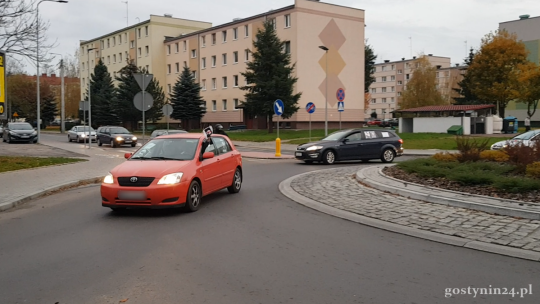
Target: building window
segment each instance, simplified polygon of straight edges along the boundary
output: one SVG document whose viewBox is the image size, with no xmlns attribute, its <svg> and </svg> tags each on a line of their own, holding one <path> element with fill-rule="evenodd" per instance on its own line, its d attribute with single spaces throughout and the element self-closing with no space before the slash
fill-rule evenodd
<svg viewBox="0 0 540 304">
<path fill-rule="evenodd" d="M 227 54 L 222 54 L 222 63 L 223 65 L 227 65 Z"/>
<path fill-rule="evenodd" d="M 382 98 L 382 102 L 385 103 L 386 103 L 387 99 L 386 98 Z"/>
<path fill-rule="evenodd" d="M 113 57 L 113 63 L 116 63 L 116 54 L 114 54 Z"/>
<path fill-rule="evenodd" d="M 141 36 L 141 28 L 138 28 L 138 37 L 140 40 Z"/>
<path fill-rule="evenodd" d="M 212 67 L 215 67 L 216 66 L 216 62 L 217 60 L 215 55 L 211 57 L 211 61 Z"/>
<path fill-rule="evenodd" d="M 386 71 L 386 66 L 382 66 L 381 69 L 381 71 Z"/>
<path fill-rule="evenodd" d="M 234 87 L 238 87 L 239 83 L 238 78 L 239 80 L 238 75 L 234 75 L 233 78 L 233 80 L 234 84 L 233 82 Z"/>
<path fill-rule="evenodd" d="M 270 20 L 272 21 L 271 22 L 274 30 L 278 27 L 277 26 L 276 19 L 274 18 Z"/>
<path fill-rule="evenodd" d="M 382 82 L 386 82 L 387 81 L 387 77 L 385 76 L 383 77 L 382 78 Z"/>
<path fill-rule="evenodd" d="M 406 63 L 405 66 L 406 69 L 409 69 L 410 65 L 409 63 Z"/>
<path fill-rule="evenodd" d="M 116 44 L 116 37 L 111 38 L 113 39 L 113 48 Z"/>
<path fill-rule="evenodd" d="M 120 35 L 118 36 L 119 44 L 122 44 L 122 36 Z"/>
<path fill-rule="evenodd" d="M 82 70 L 85 70 L 85 64 L 83 61 L 82 66 Z"/>
<path fill-rule="evenodd" d="M 410 74 L 406 74 L 406 80 L 409 80 L 410 78 Z"/>
<path fill-rule="evenodd" d="M 216 100 L 212 100 L 212 111 L 216 111 L 217 109 L 217 102 Z"/>
<path fill-rule="evenodd" d="M 286 54 L 290 54 L 291 50 L 291 45 L 290 41 L 285 41 L 284 46 L 284 51 Z"/>
<path fill-rule="evenodd" d="M 126 32 L 124 35 L 125 39 L 124 39 L 127 43 L 128 39 L 128 35 Z"/>
<path fill-rule="evenodd" d="M 107 56 L 107 64 L 110 64 L 110 56 Z"/>
<path fill-rule="evenodd" d="M 394 97 L 391 97 L 391 103 L 394 103 L 395 100 Z"/>
<path fill-rule="evenodd" d="M 227 100 L 223 99 L 225 100 L 222 100 L 222 109 L 223 111 L 227 111 Z"/>
<path fill-rule="evenodd" d="M 183 41 L 183 51 L 187 51 L 187 41 Z"/>
<path fill-rule="evenodd" d="M 233 61 L 235 64 L 238 63 L 238 52 L 236 51 L 234 52 L 233 53 Z"/>
<path fill-rule="evenodd" d="M 249 61 L 249 51 L 247 48 L 245 51 L 245 60 L 246 62 Z"/>
<path fill-rule="evenodd" d="M 145 26 L 145 36 L 148 36 L 149 35 L 148 26 Z"/>
<path fill-rule="evenodd" d="M 192 76 L 195 80 L 197 77 L 197 72 L 196 71 L 192 71 Z"/>
<path fill-rule="evenodd" d="M 398 70 L 397 74 L 398 72 L 398 74 L 402 74 L 402 70 Z"/>
<path fill-rule="evenodd" d="M 202 36 L 201 39 L 202 48 L 203 47 L 207 46 L 206 45 L 206 36 Z"/>
<path fill-rule="evenodd" d="M 201 89 L 204 91 L 206 91 L 206 79 L 203 79 L 201 83 Z"/>
<path fill-rule="evenodd" d="M 101 40 L 101 50 L 105 49 L 104 48 L 104 40 Z M 82 51 L 84 52 L 84 46 Z"/>
<path fill-rule="evenodd" d="M 401 80 L 397 82 L 398 85 L 402 85 L 403 83 Z"/>
<path fill-rule="evenodd" d="M 233 108 L 234 106 L 233 110 L 237 110 L 239 105 L 239 99 L 233 99 Z"/>
<path fill-rule="evenodd" d="M 145 55 L 148 56 L 149 54 L 149 46 L 145 46 Z"/>
<path fill-rule="evenodd" d="M 110 39 L 107 39 L 107 48 L 110 48 Z"/>
<path fill-rule="evenodd" d="M 395 92 L 395 88 L 393 85 L 391 88 L 391 92 Z"/>
<path fill-rule="evenodd" d="M 150 70 L 149 65 L 146 65 L 146 72 L 149 73 L 150 73 Z"/>
<path fill-rule="evenodd" d="M 388 88 L 384 87 L 382 89 L 382 93 L 386 93 L 387 90 L 386 89 Z"/>
<path fill-rule="evenodd" d="M 374 99 L 371 99 L 371 103 L 374 104 L 376 103 L 376 98 L 372 98 Z"/>
<path fill-rule="evenodd" d="M 214 91 L 217 87 L 216 78 L 212 78 L 212 88 Z"/>
<path fill-rule="evenodd" d="M 399 92 L 398 91 L 397 96 L 401 96 L 401 92 Z"/>
<path fill-rule="evenodd" d="M 169 63 L 167 66 L 167 73 L 170 74 L 171 74 L 171 66 Z"/>
<path fill-rule="evenodd" d="M 213 33 L 212 36 L 212 45 L 215 45 L 216 43 L 216 33 Z"/>
<path fill-rule="evenodd" d="M 132 39 L 130 42 L 130 48 L 134 48 L 134 42 Z"/>
<path fill-rule="evenodd" d="M 227 88 L 227 77 L 222 77 L 223 84 L 223 88 Z"/>
<path fill-rule="evenodd" d="M 391 81 L 395 81 L 395 76 L 391 76 Z"/>
<path fill-rule="evenodd" d="M 171 51 L 171 46 L 169 45 L 167 45 L 167 55 L 170 55 Z"/>
<path fill-rule="evenodd" d="M 222 31 L 222 42 L 225 42 L 223 43 L 227 42 L 227 31 Z"/>
<path fill-rule="evenodd" d="M 191 50 L 191 58 L 196 58 L 197 56 L 196 49 L 192 49 L 194 50 Z"/>
<path fill-rule="evenodd" d="M 238 28 L 234 28 L 233 31 L 233 40 L 237 40 L 238 38 Z"/>
<path fill-rule="evenodd" d="M 204 69 L 206 68 L 206 57 L 203 57 L 201 61 L 201 68 Z"/>
<path fill-rule="evenodd" d="M 248 37 L 249 35 L 249 26 L 247 25 L 244 26 L 245 37 Z"/>
<path fill-rule="evenodd" d="M 285 24 L 285 28 L 287 28 L 291 27 L 291 18 L 290 14 L 288 14 L 284 16 Z"/>
<path fill-rule="evenodd" d="M 371 91 L 371 93 L 376 93 L 376 88 L 372 88 Z"/>
<path fill-rule="evenodd" d="M 395 65 L 391 65 L 391 70 L 395 70 Z"/>
<path fill-rule="evenodd" d="M 170 94 L 172 92 L 172 88 L 171 84 L 166 85 L 168 86 L 168 93 Z"/>
<path fill-rule="evenodd" d="M 183 67 L 187 67 L 188 65 L 187 66 L 187 61 L 183 61 Z"/>
<path fill-rule="evenodd" d="M 179 73 L 180 71 L 180 65 L 177 61 L 177 63 L 175 63 L 176 71 L 176 73 Z"/>
<path fill-rule="evenodd" d="M 122 58 L 122 53 L 117 54 L 119 55 L 119 63 L 122 63 L 123 59 Z"/>
<path fill-rule="evenodd" d="M 142 50 L 139 46 L 138 51 L 138 57 L 141 57 L 142 55 Z"/>
<path fill-rule="evenodd" d="M 175 53 L 178 53 L 179 51 L 179 43 L 175 43 Z"/>
</svg>

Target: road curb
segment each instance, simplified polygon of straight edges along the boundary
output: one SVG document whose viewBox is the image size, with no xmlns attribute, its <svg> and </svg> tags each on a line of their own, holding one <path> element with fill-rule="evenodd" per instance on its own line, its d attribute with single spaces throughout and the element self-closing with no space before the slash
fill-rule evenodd
<svg viewBox="0 0 540 304">
<path fill-rule="evenodd" d="M 540 253 L 538 252 L 482 242 L 469 240 L 462 238 L 446 235 L 400 225 L 364 216 L 332 207 L 321 203 L 304 196 L 295 191 L 291 186 L 292 181 L 302 177 L 316 172 L 334 170 L 332 169 L 325 169 L 305 173 L 293 176 L 283 181 L 279 184 L 279 189 L 281 193 L 290 199 L 300 204 L 323 213 L 364 225 L 388 231 L 428 240 L 455 246 L 467 248 L 507 256 L 536 261 L 540 261 Z"/>
<path fill-rule="evenodd" d="M 78 181 L 70 182 L 47 188 L 33 193 L 24 197 L 8 202 L 0 204 L 0 212 L 22 205 L 28 202 L 48 195 L 58 191 L 63 191 L 89 184 L 98 184 L 103 180 L 104 176 L 84 179 Z"/>
</svg>

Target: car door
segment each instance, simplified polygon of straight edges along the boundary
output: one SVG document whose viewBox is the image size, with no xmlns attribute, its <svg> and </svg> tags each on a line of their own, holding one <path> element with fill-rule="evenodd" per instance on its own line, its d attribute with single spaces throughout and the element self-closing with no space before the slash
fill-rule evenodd
<svg viewBox="0 0 540 304">
<path fill-rule="evenodd" d="M 359 146 L 361 143 L 361 132 L 355 132 L 348 135 L 343 139 L 341 145 L 340 143 L 338 154 L 339 160 L 346 160 L 357 159 L 359 151 Z"/>
<path fill-rule="evenodd" d="M 379 139 L 378 131 L 370 130 L 363 130 L 362 133 L 361 154 L 359 159 L 366 158 L 366 159 L 371 158 L 378 158 L 380 155 L 381 142 Z"/>
<path fill-rule="evenodd" d="M 235 154 L 226 139 L 219 137 L 211 137 L 214 144 L 219 153 L 220 163 L 220 170 L 222 171 L 222 175 L 221 179 L 222 183 L 221 188 L 224 188 L 232 185 L 237 162 L 236 161 Z"/>
<path fill-rule="evenodd" d="M 69 139 L 73 140 L 76 139 L 76 133 L 77 127 L 72 127 L 72 129 L 68 131 L 68 133 Z"/>
<path fill-rule="evenodd" d="M 210 144 L 205 150 L 204 152 L 212 152 L 215 154 L 214 158 L 202 160 L 201 167 L 201 175 L 202 183 L 203 195 L 219 190 L 222 183 L 221 180 L 221 174 L 219 153 L 214 144 Z"/>
</svg>

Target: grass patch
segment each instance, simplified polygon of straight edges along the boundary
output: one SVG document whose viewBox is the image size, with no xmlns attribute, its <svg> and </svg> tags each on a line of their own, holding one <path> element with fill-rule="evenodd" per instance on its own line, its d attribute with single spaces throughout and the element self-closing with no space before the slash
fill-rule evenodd
<svg viewBox="0 0 540 304">
<path fill-rule="evenodd" d="M 34 168 L 46 166 L 73 163 L 84 161 L 87 161 L 84 159 L 69 158 L 59 157 L 51 157 L 47 158 L 33 157 L 18 157 L 4 156 L 0 156 L 0 163 L 2 164 L 0 167 L 0 173 L 3 172 L 13 171 L 17 170 Z"/>
<path fill-rule="evenodd" d="M 231 140 L 241 141 L 264 142 L 275 141 L 277 137 L 277 131 L 274 129 L 274 133 L 270 133 L 266 130 L 248 130 L 244 131 L 226 131 Z M 279 136 L 282 141 L 287 140 L 296 140 L 300 139 L 300 143 L 305 143 L 309 141 L 309 130 L 300 130 L 280 129 Z M 323 129 L 317 129 L 311 131 L 312 141 L 317 140 L 323 137 L 325 133 Z M 339 130 L 328 130 L 328 134 L 329 134 Z"/>
</svg>

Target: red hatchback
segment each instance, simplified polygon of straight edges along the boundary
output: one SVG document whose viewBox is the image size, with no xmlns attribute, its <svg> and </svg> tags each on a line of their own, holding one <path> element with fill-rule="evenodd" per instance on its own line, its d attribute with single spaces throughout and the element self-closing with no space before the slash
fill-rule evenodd
<svg viewBox="0 0 540 304">
<path fill-rule="evenodd" d="M 203 196 L 227 188 L 230 193 L 238 193 L 241 188 L 243 178 L 242 173 L 242 157 L 228 138 L 220 135 L 212 135 L 208 141 L 203 134 L 184 133 L 164 136 L 151 140 L 133 154 L 126 153 L 127 161 L 116 167 L 104 178 L 101 186 L 102 206 L 110 208 L 114 211 L 119 211 L 129 208 L 159 208 L 182 207 L 191 212 L 198 210 Z"/>
</svg>

